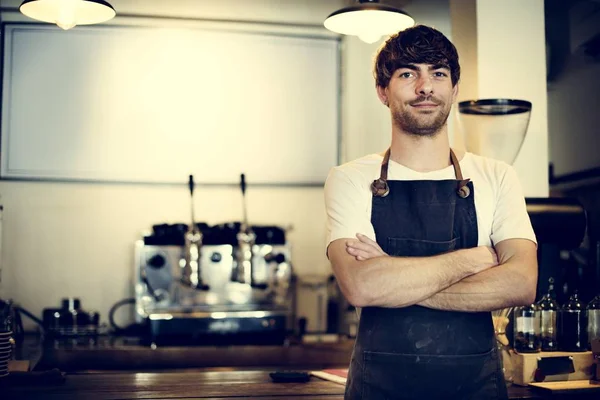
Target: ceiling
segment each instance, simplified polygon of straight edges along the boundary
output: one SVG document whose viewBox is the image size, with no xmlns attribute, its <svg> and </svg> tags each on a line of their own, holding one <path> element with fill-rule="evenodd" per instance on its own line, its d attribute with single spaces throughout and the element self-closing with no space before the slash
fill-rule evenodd
<svg viewBox="0 0 600 400">
<path fill-rule="evenodd" d="M 286 16 L 286 22 L 305 24 L 320 24 L 332 12 L 342 7 L 356 3 L 354 0 L 167 0 L 108 0 L 115 9 L 118 15 L 130 15 L 155 16 L 177 18 L 204 19 L 229 19 L 247 21 L 267 21 L 272 20 L 278 16 Z M 0 6 L 4 9 L 8 8 L 17 9 L 23 0 L 0 0 Z M 411 1 L 409 0 L 380 0 L 381 3 L 402 7 Z"/>
</svg>

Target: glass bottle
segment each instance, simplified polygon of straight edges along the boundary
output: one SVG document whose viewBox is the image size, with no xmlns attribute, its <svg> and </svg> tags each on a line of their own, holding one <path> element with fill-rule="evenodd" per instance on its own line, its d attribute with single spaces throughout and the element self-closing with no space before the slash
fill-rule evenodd
<svg viewBox="0 0 600 400">
<path fill-rule="evenodd" d="M 587 347 L 587 327 L 585 307 L 579 298 L 578 292 L 576 291 L 570 297 L 568 302 L 561 307 L 559 314 L 559 332 L 558 341 L 560 350 L 565 351 L 571 351 L 575 352 L 586 351 Z"/>
<path fill-rule="evenodd" d="M 536 303 L 525 306 L 515 308 L 514 315 L 514 327 L 513 346 L 515 350 L 520 353 L 532 353 L 541 351 L 540 328 L 540 311 Z"/>
<path fill-rule="evenodd" d="M 541 329 L 540 327 L 541 347 L 541 351 L 554 351 L 558 350 L 557 335 L 557 319 L 559 306 L 556 300 L 556 295 L 554 289 L 554 279 L 550 277 L 548 291 L 537 304 L 540 311 Z"/>
<path fill-rule="evenodd" d="M 589 303 L 586 309 L 587 319 L 588 350 L 591 350 L 591 342 L 595 339 L 600 339 L 600 293 Z"/>
</svg>

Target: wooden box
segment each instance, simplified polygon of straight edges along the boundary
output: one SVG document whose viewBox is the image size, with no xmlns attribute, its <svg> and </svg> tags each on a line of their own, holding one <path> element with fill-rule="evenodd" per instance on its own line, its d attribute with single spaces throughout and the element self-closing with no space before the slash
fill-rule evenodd
<svg viewBox="0 0 600 400">
<path fill-rule="evenodd" d="M 515 353 L 511 358 L 513 369 L 513 380 L 516 385 L 526 386 L 532 382 L 547 382 L 564 381 L 589 380 L 593 378 L 594 372 L 594 357 L 591 351 L 585 352 L 551 352 L 529 353 Z"/>
<path fill-rule="evenodd" d="M 600 381 L 600 339 L 593 339 L 591 343 L 592 351 L 595 363 L 595 379 L 596 381 Z"/>
</svg>

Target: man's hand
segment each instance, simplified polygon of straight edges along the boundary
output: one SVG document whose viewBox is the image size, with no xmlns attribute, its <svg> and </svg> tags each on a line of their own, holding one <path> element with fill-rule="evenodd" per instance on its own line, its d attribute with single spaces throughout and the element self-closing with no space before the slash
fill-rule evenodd
<svg viewBox="0 0 600 400">
<path fill-rule="evenodd" d="M 347 253 L 354 257 L 358 261 L 362 261 L 370 259 L 375 257 L 388 256 L 381 248 L 378 243 L 372 240 L 363 234 L 357 233 L 356 236 L 358 240 L 346 240 L 346 249 Z"/>
</svg>

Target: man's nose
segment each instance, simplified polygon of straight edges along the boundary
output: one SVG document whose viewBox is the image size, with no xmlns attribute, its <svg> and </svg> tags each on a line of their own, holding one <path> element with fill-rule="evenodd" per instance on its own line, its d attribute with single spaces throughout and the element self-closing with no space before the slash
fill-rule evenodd
<svg viewBox="0 0 600 400">
<path fill-rule="evenodd" d="M 429 76 L 423 76 L 418 79 L 416 89 L 416 94 L 420 95 L 424 95 L 427 96 L 432 94 L 433 92 L 433 87 L 432 82 Z"/>
</svg>

